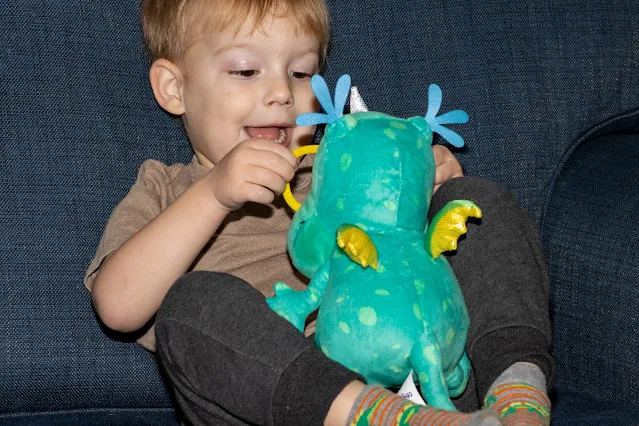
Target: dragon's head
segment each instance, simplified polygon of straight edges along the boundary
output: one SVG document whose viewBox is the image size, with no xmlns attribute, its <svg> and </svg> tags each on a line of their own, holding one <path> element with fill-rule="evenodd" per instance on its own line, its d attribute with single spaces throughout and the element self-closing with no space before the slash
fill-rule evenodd
<svg viewBox="0 0 639 426">
<path fill-rule="evenodd" d="M 350 86 L 350 78 L 346 75 L 338 80 L 333 104 L 325 81 L 319 75 L 312 78 L 313 89 L 326 114 L 314 113 L 304 114 L 297 118 L 297 125 L 327 124 L 315 158 L 311 191 L 295 215 L 288 236 L 288 250 L 295 266 L 307 276 L 312 276 L 336 249 L 336 231 L 342 224 L 350 224 L 373 232 L 390 231 L 395 228 L 425 230 L 434 181 L 435 167 L 431 144 L 435 130 L 457 146 L 463 145 L 463 139 L 451 130 L 443 128 L 442 124 L 464 122 L 469 118 L 463 111 L 454 111 L 437 118 L 430 104 L 427 116 L 402 119 L 376 112 L 369 112 L 354 88 L 351 97 L 351 114 L 342 114 Z M 441 91 L 434 84 L 429 90 L 429 97 L 437 110 L 441 101 Z"/>
</svg>

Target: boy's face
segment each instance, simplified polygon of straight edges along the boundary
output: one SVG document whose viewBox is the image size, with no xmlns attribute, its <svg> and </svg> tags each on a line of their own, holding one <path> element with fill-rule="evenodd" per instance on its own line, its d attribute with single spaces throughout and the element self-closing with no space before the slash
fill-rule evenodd
<svg viewBox="0 0 639 426">
<path fill-rule="evenodd" d="M 200 163 L 208 167 L 215 164 L 240 142 L 250 138 L 265 138 L 281 144 L 291 150 L 311 142 L 315 127 L 296 127 L 295 120 L 300 113 L 317 111 L 319 107 L 310 85 L 310 77 L 319 71 L 319 42 L 314 36 L 295 34 L 293 24 L 286 18 L 265 19 L 263 27 L 250 34 L 251 26 L 246 22 L 237 34 L 230 30 L 207 35 L 189 50 L 184 71 L 183 96 L 185 111 L 183 118 L 189 139 Z"/>
</svg>

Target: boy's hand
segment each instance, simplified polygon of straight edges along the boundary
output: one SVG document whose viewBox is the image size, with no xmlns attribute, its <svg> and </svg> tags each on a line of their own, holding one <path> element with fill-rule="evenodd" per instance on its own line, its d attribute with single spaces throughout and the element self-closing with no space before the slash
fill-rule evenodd
<svg viewBox="0 0 639 426">
<path fill-rule="evenodd" d="M 225 209 L 232 211 L 237 209 L 249 201 L 265 204 L 272 202 L 276 194 L 283 193 L 286 183 L 291 181 L 294 177 L 297 160 L 293 154 L 287 148 L 265 139 L 249 139 L 241 142 L 225 155 L 204 177 L 209 183 L 215 200 Z"/>
<path fill-rule="evenodd" d="M 437 191 L 442 184 L 448 180 L 458 177 L 464 177 L 460 163 L 449 149 L 441 145 L 434 145 L 432 147 L 434 156 L 436 169 L 435 176 L 435 181 L 433 193 Z"/>
</svg>

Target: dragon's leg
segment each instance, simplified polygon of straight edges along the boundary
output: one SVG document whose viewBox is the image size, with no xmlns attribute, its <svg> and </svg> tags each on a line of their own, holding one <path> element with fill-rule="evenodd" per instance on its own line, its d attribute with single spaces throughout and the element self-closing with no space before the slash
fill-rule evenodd
<svg viewBox="0 0 639 426">
<path fill-rule="evenodd" d="M 275 296 L 265 299 L 269 306 L 279 315 L 287 320 L 303 333 L 305 322 L 307 317 L 318 308 L 322 298 L 328 282 L 329 272 L 328 274 L 329 264 L 327 261 L 317 272 L 313 277 L 307 289 L 302 291 L 294 290 L 284 283 L 278 282 L 274 285 Z"/>
<path fill-rule="evenodd" d="M 417 374 L 420 385 L 421 392 L 428 405 L 433 407 L 456 411 L 456 409 L 449 396 L 447 383 L 443 370 L 443 363 L 440 346 L 436 337 L 428 328 L 424 332 L 421 336 L 415 343 L 409 357 L 409 361 Z"/>
<path fill-rule="evenodd" d="M 447 377 L 447 381 L 449 392 L 450 397 L 457 397 L 463 393 L 468 383 L 470 371 L 470 362 L 465 351 L 464 350 L 463 356 L 455 367 L 454 371 Z"/>
</svg>

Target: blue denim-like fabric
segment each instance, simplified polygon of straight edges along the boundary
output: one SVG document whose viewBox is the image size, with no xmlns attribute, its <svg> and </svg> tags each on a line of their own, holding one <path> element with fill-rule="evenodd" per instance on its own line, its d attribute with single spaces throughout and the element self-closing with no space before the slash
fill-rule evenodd
<svg viewBox="0 0 639 426">
<path fill-rule="evenodd" d="M 552 426 L 637 426 L 639 419 L 639 406 L 632 406 L 620 401 L 614 403 L 598 400 L 600 399 L 590 399 L 578 393 L 576 394 L 562 391 L 553 395 L 553 410 L 551 422 Z"/>
<path fill-rule="evenodd" d="M 77 426 L 81 425 L 104 426 L 175 426 L 179 424 L 176 414 L 172 408 L 154 408 L 152 409 L 102 409 L 80 410 L 62 411 L 26 414 L 19 414 L 11 416 L 0 416 L 0 424 L 15 426 Z"/>
<path fill-rule="evenodd" d="M 606 2 L 573 0 L 559 2 L 547 0 L 512 2 L 499 0 L 479 1 L 436 0 L 425 2 L 410 2 L 403 7 L 394 2 L 356 0 L 347 2 L 331 1 L 335 27 L 333 44 L 327 69 L 327 78 L 332 81 L 341 73 L 348 72 L 370 109 L 405 116 L 425 114 L 428 83 L 439 83 L 443 92 L 442 112 L 458 108 L 466 110 L 470 116 L 469 124 L 451 127 L 459 130 L 468 145 L 457 154 L 467 173 L 493 179 L 514 190 L 521 201 L 538 220 L 541 214 L 545 194 L 564 155 L 574 140 L 598 123 L 637 107 L 639 103 L 639 75 L 637 71 L 639 26 L 639 2 L 628 0 Z"/>
<path fill-rule="evenodd" d="M 135 179 L 138 167 L 145 158 L 158 157 L 166 161 L 188 160 L 191 155 L 177 124 L 160 112 L 151 95 L 147 80 L 148 65 L 143 57 L 139 33 L 137 2 L 18 1 L 0 6 L 0 100 L 0 149 L 0 414 L 103 408 L 144 408 L 171 407 L 170 401 L 152 355 L 139 347 L 107 338 L 97 323 L 82 278 L 95 249 L 111 209 L 124 196 Z"/>
<path fill-rule="evenodd" d="M 555 355 L 557 370 L 555 383 L 559 407 L 573 410 L 575 402 L 560 395 L 575 395 L 609 406 L 618 405 L 620 415 L 634 409 L 633 424 L 639 423 L 639 355 L 639 287 L 636 280 L 639 275 L 639 233 L 637 229 L 639 213 L 639 112 L 635 117 L 635 128 L 625 128 L 625 132 L 599 136 L 584 142 L 570 158 L 557 182 L 544 224 L 543 233 L 550 273 L 553 278 L 551 284 Z M 582 406 L 592 410 L 593 403 Z"/>
<path fill-rule="evenodd" d="M 560 398 L 573 392 L 608 403 L 615 394 L 620 403 L 636 401 L 636 388 L 623 372 L 637 370 L 636 357 L 624 365 L 628 345 L 621 345 L 628 317 L 637 318 L 639 308 L 621 295 L 629 293 L 619 280 L 620 265 L 606 257 L 597 264 L 589 247 L 573 250 L 580 238 L 602 238 L 609 253 L 612 248 L 605 225 L 593 232 L 581 223 L 568 234 L 560 219 L 576 206 L 564 197 L 581 195 L 579 184 L 605 178 L 595 170 L 572 180 L 572 161 L 576 140 L 598 124 L 639 108 L 639 2 L 632 0 L 505 1 L 446 0 L 391 2 L 380 0 L 331 0 L 334 35 L 326 73 L 330 86 L 341 73 L 349 72 L 370 108 L 404 117 L 425 114 L 428 83 L 439 83 L 444 93 L 442 112 L 461 107 L 471 115 L 470 124 L 451 127 L 463 134 L 468 147 L 456 152 L 467 173 L 493 179 L 512 189 L 537 220 L 545 210 L 544 230 L 553 283 L 559 408 L 554 419 L 584 418 L 594 405 L 579 398 Z M 187 161 L 192 156 L 178 123 L 160 110 L 151 96 L 138 25 L 138 1 L 14 0 L 0 7 L 0 284 L 0 422 L 28 422 L 28 413 L 120 408 L 162 409 L 171 406 L 152 356 L 135 345 L 120 342 L 126 337 L 109 338 L 98 328 L 82 278 L 111 210 L 128 190 L 143 159 L 154 158 L 168 162 Z M 591 191 L 588 205 L 599 218 L 609 216 L 608 201 L 616 196 L 637 199 L 637 186 L 605 184 L 606 191 Z M 627 243 L 614 249 L 620 262 L 637 258 Z M 598 356 L 595 343 L 606 342 L 616 357 Z M 593 315 L 603 306 L 617 308 L 606 315 Z M 598 268 L 576 273 L 575 265 L 593 265 Z M 100 411 L 82 424 L 100 424 Z M 629 163 L 628 176 L 637 168 Z M 72 415 L 66 424 L 78 424 Z"/>
</svg>

